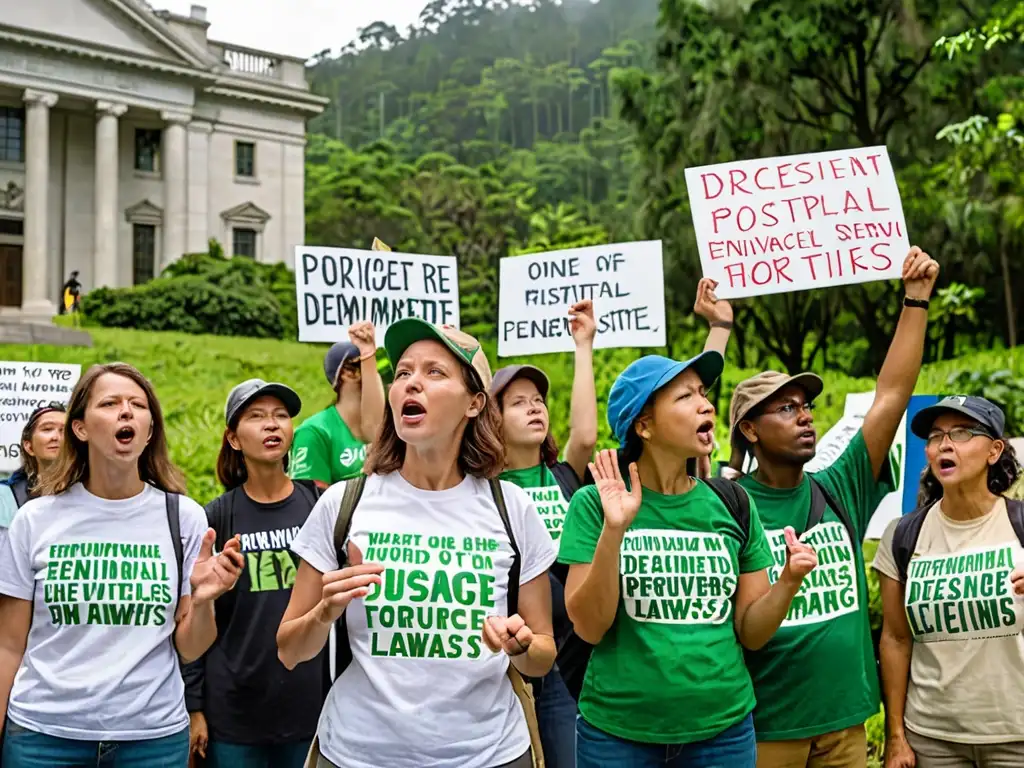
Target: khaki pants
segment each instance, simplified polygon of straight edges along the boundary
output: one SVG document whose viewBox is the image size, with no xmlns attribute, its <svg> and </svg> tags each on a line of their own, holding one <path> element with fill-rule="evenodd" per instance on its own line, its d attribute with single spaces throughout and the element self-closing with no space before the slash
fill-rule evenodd
<svg viewBox="0 0 1024 768">
<path fill-rule="evenodd" d="M 818 736 L 797 740 L 757 742 L 757 768 L 867 768 L 867 743 L 864 725 L 860 725 Z"/>
<path fill-rule="evenodd" d="M 916 768 L 1019 768 L 1024 765 L 1024 742 L 1012 742 L 996 744 L 963 744 L 945 741 L 919 735 L 907 730 L 906 735 L 907 741 L 917 758 Z"/>
</svg>

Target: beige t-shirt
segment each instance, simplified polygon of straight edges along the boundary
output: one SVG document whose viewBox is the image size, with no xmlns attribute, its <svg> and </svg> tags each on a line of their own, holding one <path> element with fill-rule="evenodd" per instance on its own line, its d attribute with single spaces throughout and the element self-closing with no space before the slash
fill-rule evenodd
<svg viewBox="0 0 1024 768">
<path fill-rule="evenodd" d="M 1024 552 L 1011 525 L 1003 498 L 998 501 L 988 515 L 968 521 L 956 521 L 942 513 L 940 501 L 926 516 L 909 566 L 905 592 L 907 616 L 914 639 L 905 714 L 905 727 L 918 735 L 959 743 L 986 744 L 1024 740 L 1024 604 L 1013 599 L 1009 577 L 1016 561 L 1024 563 Z M 896 520 L 886 528 L 873 563 L 874 570 L 899 581 L 898 570 L 891 551 Z"/>
</svg>

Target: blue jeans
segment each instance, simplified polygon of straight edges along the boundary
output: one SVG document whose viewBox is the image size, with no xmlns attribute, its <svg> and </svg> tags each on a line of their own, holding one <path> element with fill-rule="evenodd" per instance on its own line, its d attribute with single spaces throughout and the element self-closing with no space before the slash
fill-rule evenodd
<svg viewBox="0 0 1024 768">
<path fill-rule="evenodd" d="M 19 726 L 8 718 L 1 761 L 4 768 L 186 768 L 189 760 L 189 728 L 165 737 L 147 740 L 110 742 L 81 741 L 45 735 Z"/>
<path fill-rule="evenodd" d="M 313 738 L 311 738 L 307 740 L 278 745 L 257 746 L 210 740 L 206 752 L 206 768 L 303 768 Z"/>
<path fill-rule="evenodd" d="M 739 723 L 706 740 L 687 744 L 662 745 L 627 741 L 608 734 L 590 725 L 581 717 L 577 717 L 577 768 L 756 768 L 756 742 L 752 713 Z"/>
<path fill-rule="evenodd" d="M 572 768 L 576 765 L 575 752 L 577 704 L 570 694 L 555 666 L 550 673 L 543 679 L 539 694 L 536 700 L 536 710 L 545 762 L 550 768 Z"/>
</svg>

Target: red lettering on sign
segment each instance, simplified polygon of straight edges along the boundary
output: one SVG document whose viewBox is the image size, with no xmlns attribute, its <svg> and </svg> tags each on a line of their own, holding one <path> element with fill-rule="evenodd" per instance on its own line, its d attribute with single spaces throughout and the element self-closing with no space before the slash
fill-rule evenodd
<svg viewBox="0 0 1024 768">
<path fill-rule="evenodd" d="M 728 208 L 720 208 L 713 211 L 712 216 L 715 235 L 719 232 L 718 223 L 721 220 L 727 220 L 731 214 L 731 210 Z"/>
<path fill-rule="evenodd" d="M 737 191 L 741 192 L 748 195 L 753 194 L 741 185 L 748 180 L 746 172 L 740 169 L 734 169 L 729 171 L 730 183 L 730 194 L 735 195 Z M 736 179 L 738 175 L 739 180 Z"/>
<path fill-rule="evenodd" d="M 776 187 L 765 185 L 761 183 L 760 179 L 760 175 L 764 172 L 768 171 L 770 169 L 767 167 L 761 167 L 757 169 L 754 175 L 754 182 L 758 189 L 763 190 L 772 190 L 776 189 Z"/>
<path fill-rule="evenodd" d="M 710 258 L 714 260 L 722 258 L 726 255 L 721 252 L 723 244 L 723 241 L 710 241 L 709 244 Z"/>
<path fill-rule="evenodd" d="M 708 200 L 714 199 L 720 195 L 724 189 L 724 183 L 720 177 L 715 173 L 703 173 L 701 177 L 704 189 L 705 199 Z M 709 177 L 713 178 L 718 184 L 718 191 L 711 195 L 708 185 L 708 179 Z"/>
</svg>

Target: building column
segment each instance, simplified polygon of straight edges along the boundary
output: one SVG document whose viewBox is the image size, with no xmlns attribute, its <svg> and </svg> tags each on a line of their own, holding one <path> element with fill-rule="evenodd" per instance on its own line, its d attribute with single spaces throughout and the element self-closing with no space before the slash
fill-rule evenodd
<svg viewBox="0 0 1024 768">
<path fill-rule="evenodd" d="M 163 146 L 164 204 L 162 268 L 180 258 L 185 253 L 187 225 L 187 126 L 191 119 L 190 115 L 182 113 L 163 112 L 162 117 L 167 123 L 163 133 Z"/>
<path fill-rule="evenodd" d="M 49 143 L 50 139 L 49 112 L 58 100 L 57 94 L 28 89 L 22 95 L 26 106 L 26 139 L 22 316 L 27 320 L 49 322 L 56 313 L 56 305 L 48 294 L 50 255 L 47 242 L 48 222 Z"/>
<path fill-rule="evenodd" d="M 118 230 L 119 174 L 118 170 L 119 148 L 118 134 L 119 128 L 118 120 L 127 110 L 126 105 L 102 101 L 97 101 L 96 107 L 95 189 L 94 250 L 93 287 L 116 287 L 118 283 Z"/>
<path fill-rule="evenodd" d="M 189 253 L 207 252 L 209 239 L 216 234 L 209 231 L 208 199 L 209 191 L 209 143 L 213 127 L 211 123 L 198 121 L 194 121 L 188 125 L 188 225 L 187 248 Z"/>
</svg>

